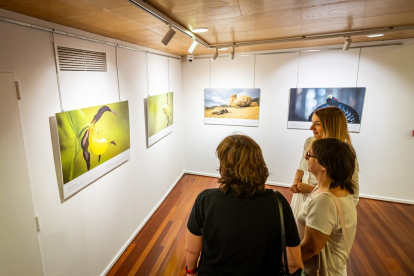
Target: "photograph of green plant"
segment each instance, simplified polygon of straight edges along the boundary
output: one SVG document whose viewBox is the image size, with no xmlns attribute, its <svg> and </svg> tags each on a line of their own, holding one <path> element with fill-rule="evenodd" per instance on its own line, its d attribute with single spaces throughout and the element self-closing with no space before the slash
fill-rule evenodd
<svg viewBox="0 0 414 276">
<path fill-rule="evenodd" d="M 56 118 L 58 129 L 59 145 L 63 179 L 63 185 L 73 180 L 130 148 L 130 136 L 128 100 L 122 102 L 109 104 L 87 108 L 57 113 Z"/>
<path fill-rule="evenodd" d="M 147 107 L 148 129 L 148 136 L 150 137 L 158 133 L 168 127 L 173 125 L 173 92 L 168 92 L 170 93 L 161 94 L 153 96 L 149 96 L 147 100 Z"/>
</svg>

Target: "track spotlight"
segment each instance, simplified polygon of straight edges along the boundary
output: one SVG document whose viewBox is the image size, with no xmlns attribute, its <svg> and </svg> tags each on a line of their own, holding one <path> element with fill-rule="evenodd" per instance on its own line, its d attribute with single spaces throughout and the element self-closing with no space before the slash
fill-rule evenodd
<svg viewBox="0 0 414 276">
<path fill-rule="evenodd" d="M 173 30 L 171 25 L 167 25 L 169 26 L 169 30 L 168 31 L 164 37 L 161 42 L 166 46 L 167 46 L 174 36 L 176 32 Z"/>
<path fill-rule="evenodd" d="M 352 42 L 352 39 L 349 37 L 347 37 L 344 44 L 343 49 L 345 51 L 349 50 L 350 46 Z"/>
<path fill-rule="evenodd" d="M 199 43 L 195 40 L 194 39 L 189 49 L 188 48 L 188 52 L 192 54 L 198 44 Z"/>
<path fill-rule="evenodd" d="M 218 50 L 216 47 L 216 53 L 212 56 L 211 60 L 214 61 L 215 61 L 218 56 Z"/>
<path fill-rule="evenodd" d="M 235 54 L 235 47 L 233 47 L 233 49 L 231 53 L 231 60 L 234 60 Z"/>
</svg>

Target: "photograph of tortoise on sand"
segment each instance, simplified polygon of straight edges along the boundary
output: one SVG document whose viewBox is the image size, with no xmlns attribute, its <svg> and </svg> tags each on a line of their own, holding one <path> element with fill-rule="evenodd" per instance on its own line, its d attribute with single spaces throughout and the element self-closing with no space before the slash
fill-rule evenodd
<svg viewBox="0 0 414 276">
<path fill-rule="evenodd" d="M 240 119 L 249 120 L 259 120 L 260 96 L 260 88 L 205 88 L 204 107 L 204 116 L 210 118 Z"/>
</svg>

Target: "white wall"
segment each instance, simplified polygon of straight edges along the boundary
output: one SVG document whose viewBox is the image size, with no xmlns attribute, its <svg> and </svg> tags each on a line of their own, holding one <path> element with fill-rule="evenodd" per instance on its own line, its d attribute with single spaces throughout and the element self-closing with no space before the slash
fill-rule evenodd
<svg viewBox="0 0 414 276">
<path fill-rule="evenodd" d="M 22 99 L 19 103 L 30 179 L 33 196 L 35 213 L 39 215 L 41 228 L 39 235 L 44 271 L 46 275 L 99 275 L 105 272 L 122 252 L 183 173 L 184 165 L 183 143 L 182 84 L 180 60 L 152 55 L 148 56 L 150 87 L 150 94 L 165 93 L 171 88 L 174 93 L 174 131 L 161 141 L 147 149 L 146 145 L 144 111 L 144 100 L 147 96 L 146 59 L 145 53 L 122 49 L 118 49 L 118 60 L 121 100 L 128 100 L 130 109 L 131 155 L 130 160 L 93 183 L 65 202 L 61 203 L 55 170 L 49 118 L 61 111 L 60 107 L 51 33 L 0 22 L 0 72 L 14 72 L 15 78 L 21 82 Z M 108 73 L 69 73 L 60 75 L 63 110 L 70 110 L 119 101 L 117 82 L 115 52 L 114 47 L 63 36 L 55 35 L 55 41 L 62 45 L 107 51 Z M 70 32 L 137 48 L 137 46 L 72 29 L 0 10 L 1 16 Z"/>
<path fill-rule="evenodd" d="M 290 87 L 353 87 L 358 86 L 367 88 L 360 133 L 352 133 L 351 138 L 356 149 L 360 165 L 360 196 L 414 204 L 414 189 L 409 185 L 414 178 L 414 138 L 409 134 L 414 128 L 414 42 L 408 42 L 401 46 L 392 46 L 362 49 L 358 72 L 359 49 L 352 49 L 346 52 L 335 50 L 329 51 L 260 55 L 256 55 L 256 66 L 254 66 L 254 56 L 237 56 L 232 62 L 228 57 L 218 58 L 214 63 L 207 59 L 197 59 L 190 63 L 183 64 L 183 89 L 186 114 L 192 114 L 185 117 L 185 171 L 201 174 L 217 176 L 218 161 L 215 155 L 215 149 L 224 137 L 236 131 L 241 131 L 255 139 L 262 148 L 270 172 L 269 183 L 285 186 L 290 186 L 300 159 L 305 139 L 312 135 L 311 131 L 303 130 L 287 129 L 288 99 Z M 204 88 L 210 88 L 210 78 L 212 88 L 243 87 L 255 87 L 261 89 L 261 99 L 259 127 L 248 127 L 213 125 L 204 125 L 203 116 Z"/>
</svg>

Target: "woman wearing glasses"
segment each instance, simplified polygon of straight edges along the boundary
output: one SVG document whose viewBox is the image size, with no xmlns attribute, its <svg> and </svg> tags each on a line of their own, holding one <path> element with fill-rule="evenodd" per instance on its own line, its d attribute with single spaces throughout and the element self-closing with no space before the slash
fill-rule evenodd
<svg viewBox="0 0 414 276">
<path fill-rule="evenodd" d="M 336 107 L 327 107 L 315 111 L 312 120 L 312 124 L 310 128 L 313 132 L 313 137 L 309 137 L 305 142 L 303 149 L 303 155 L 295 175 L 294 181 L 290 189 L 294 194 L 292 198 L 291 205 L 292 210 L 295 217 L 296 218 L 303 204 L 308 196 L 313 190 L 318 183 L 318 181 L 312 173 L 308 171 L 307 163 L 304 157 L 312 141 L 324 138 L 335 138 L 352 146 L 347 126 L 347 120 L 342 110 Z M 356 186 L 354 197 L 355 205 L 358 203 L 359 197 L 359 183 L 358 170 L 359 168 L 357 160 L 356 162 L 355 171 L 353 175 L 353 181 L 355 182 Z"/>
<path fill-rule="evenodd" d="M 310 275 L 317 275 L 317 270 L 321 276 L 330 275 L 346 275 L 345 267 L 356 233 L 357 213 L 353 197 L 356 187 L 352 179 L 355 169 L 356 156 L 352 146 L 335 138 L 318 139 L 311 144 L 311 148 L 305 156 L 309 171 L 314 175 L 318 182 L 317 188 L 309 195 L 297 217 L 297 222 L 301 243 L 301 251 L 306 273 Z"/>
</svg>

